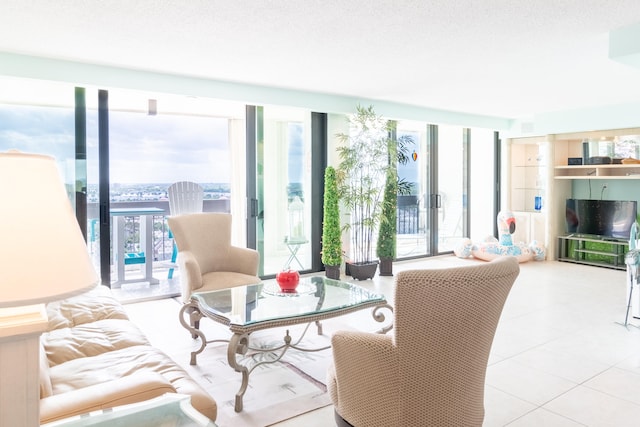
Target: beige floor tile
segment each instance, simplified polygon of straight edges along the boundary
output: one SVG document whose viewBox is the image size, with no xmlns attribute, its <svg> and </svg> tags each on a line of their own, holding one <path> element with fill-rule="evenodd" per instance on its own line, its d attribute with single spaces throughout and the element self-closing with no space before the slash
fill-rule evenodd
<svg viewBox="0 0 640 427">
<path fill-rule="evenodd" d="M 504 307 L 489 361 L 485 394 L 485 427 L 512 427 L 543 426 L 547 427 L 602 426 L 640 426 L 640 380 L 640 329 L 623 327 L 615 323 L 623 321 L 626 307 L 625 272 L 560 262 L 521 263 L 521 272 Z M 151 342 L 166 350 L 173 358 L 185 358 L 197 344 L 179 324 L 177 318 L 181 303 L 177 298 L 128 304 L 130 317 L 142 327 Z M 333 407 L 329 406 L 274 424 L 280 427 L 314 427 L 334 425 Z M 452 255 L 419 260 L 395 263 L 393 272 L 417 268 L 440 268 L 480 263 L 476 260 L 461 260 Z M 326 336 L 338 329 L 360 329 L 363 324 L 377 327 L 369 313 L 358 312 L 324 324 Z M 355 283 L 383 294 L 392 302 L 395 277 L 376 277 L 372 280 Z M 203 322 L 201 326 L 208 336 L 227 332 L 212 322 Z M 235 373 L 224 371 L 221 378 L 232 378 Z M 640 319 L 633 319 L 632 323 L 640 324 Z"/>
<path fill-rule="evenodd" d="M 554 375 L 546 373 L 540 370 L 532 368 L 510 360 L 505 360 L 493 365 L 489 366 L 487 370 L 486 384 L 525 401 L 538 405 L 542 405 L 566 392 L 576 386 L 576 383 L 570 381 Z"/>
<path fill-rule="evenodd" d="M 539 408 L 508 424 L 507 427 L 580 427 L 585 425 L 576 422 L 564 417 L 553 413 L 541 408 Z"/>
<path fill-rule="evenodd" d="M 621 399 L 627 400 L 640 405 L 640 374 L 627 371 L 619 368 L 613 367 L 601 373 L 585 383 L 584 386 L 594 389 Z"/>
<path fill-rule="evenodd" d="M 544 405 L 544 409 L 591 427 L 638 427 L 640 418 L 640 406 L 625 400 L 582 386 L 578 386 L 572 390 Z"/>
</svg>

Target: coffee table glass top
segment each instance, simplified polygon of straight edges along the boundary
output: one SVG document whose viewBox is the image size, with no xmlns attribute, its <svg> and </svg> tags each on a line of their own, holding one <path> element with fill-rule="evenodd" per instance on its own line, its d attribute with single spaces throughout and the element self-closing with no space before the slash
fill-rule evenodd
<svg viewBox="0 0 640 427">
<path fill-rule="evenodd" d="M 286 318 L 304 317 L 366 306 L 372 306 L 386 303 L 385 297 L 353 284 L 319 276 L 302 278 L 295 292 L 289 293 L 282 292 L 274 280 L 252 285 L 241 286 L 224 290 L 203 292 L 192 294 L 191 298 L 197 302 L 200 310 L 208 316 L 225 319 L 228 324 L 240 326 L 248 326 L 253 324 Z"/>
</svg>

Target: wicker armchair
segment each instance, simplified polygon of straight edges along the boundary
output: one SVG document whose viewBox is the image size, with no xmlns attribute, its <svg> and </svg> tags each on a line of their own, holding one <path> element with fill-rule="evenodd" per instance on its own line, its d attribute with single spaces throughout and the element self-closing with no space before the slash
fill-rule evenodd
<svg viewBox="0 0 640 427">
<path fill-rule="evenodd" d="M 350 331 L 338 331 L 332 338 L 334 364 L 328 371 L 328 389 L 335 408 L 337 425 L 345 426 L 372 427 L 415 426 L 482 426 L 484 415 L 484 392 L 487 363 L 495 332 L 505 301 L 519 272 L 518 261 L 512 257 L 503 257 L 488 263 L 445 269 L 403 271 L 397 275 L 394 315 L 395 320 L 393 336 Z"/>
<path fill-rule="evenodd" d="M 250 284 L 260 283 L 258 272 L 259 256 L 257 251 L 247 248 L 236 247 L 231 245 L 231 215 L 224 213 L 195 213 L 168 217 L 168 224 L 173 234 L 178 250 L 178 260 L 182 290 L 182 298 L 185 303 L 189 302 L 191 293 L 197 291 L 201 292 Z"/>
</svg>

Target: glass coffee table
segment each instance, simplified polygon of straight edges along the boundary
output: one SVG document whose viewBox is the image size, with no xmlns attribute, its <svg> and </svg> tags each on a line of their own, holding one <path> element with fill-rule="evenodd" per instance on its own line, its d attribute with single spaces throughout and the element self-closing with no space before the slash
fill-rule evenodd
<svg viewBox="0 0 640 427">
<path fill-rule="evenodd" d="M 309 349 L 299 345 L 312 322 L 316 324 L 318 334 L 322 335 L 322 321 L 372 307 L 373 318 L 379 322 L 385 322 L 386 318 L 382 309 L 393 310 L 384 297 L 354 284 L 321 277 L 301 278 L 296 291 L 290 293 L 282 292 L 275 281 L 220 290 L 192 294 L 190 302 L 184 305 L 180 312 L 180 323 L 196 338 L 200 338 L 201 346 L 191 354 L 190 364 L 195 366 L 197 355 L 203 351 L 209 342 L 228 342 L 227 357 L 229 365 L 242 375 L 242 382 L 235 398 L 235 412 L 241 412 L 243 407 L 243 396 L 248 386 L 249 376 L 254 369 L 262 364 L 278 362 L 290 348 L 302 351 L 321 351 L 331 346 Z M 250 346 L 250 334 L 259 330 L 289 326 L 307 324 L 300 336 L 293 340 L 287 328 L 282 344 L 269 348 L 254 348 Z M 204 316 L 228 327 L 233 336 L 228 340 L 217 339 L 208 341 L 199 327 L 199 322 Z M 269 358 L 261 358 L 259 362 L 246 362 L 252 359 L 245 356 L 249 354 L 267 352 L 275 355 Z M 385 333 L 392 329 L 390 322 L 377 332 Z"/>
</svg>

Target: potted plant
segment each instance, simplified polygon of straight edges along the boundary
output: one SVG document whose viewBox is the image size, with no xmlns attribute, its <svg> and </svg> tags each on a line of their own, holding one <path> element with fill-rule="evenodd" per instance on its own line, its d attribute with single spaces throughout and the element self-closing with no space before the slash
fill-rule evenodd
<svg viewBox="0 0 640 427">
<path fill-rule="evenodd" d="M 377 260 L 373 259 L 375 233 L 382 219 L 383 193 L 384 183 L 389 169 L 396 166 L 389 159 L 389 146 L 396 144 L 390 137 L 393 129 L 391 123 L 376 114 L 372 106 L 367 107 L 357 106 L 356 112 L 349 117 L 350 133 L 340 133 L 336 135 L 342 145 L 337 149 L 341 161 L 337 169 L 338 189 L 341 201 L 350 214 L 350 220 L 343 228 L 350 231 L 351 253 L 350 274 L 354 279 L 363 280 L 373 278 L 377 269 Z"/>
<path fill-rule="evenodd" d="M 335 167 L 329 166 L 325 169 L 324 182 L 323 232 L 322 239 L 322 261 L 325 266 L 325 273 L 326 277 L 337 280 L 340 278 L 340 268 L 342 256 L 341 231 L 339 212 L 339 203 L 338 190 Z"/>
<path fill-rule="evenodd" d="M 414 143 L 413 138 L 409 135 L 404 135 L 395 139 L 395 122 L 391 122 L 389 127 L 393 127 L 392 140 L 389 146 L 389 167 L 387 171 L 384 190 L 380 226 L 379 225 L 377 244 L 377 253 L 380 263 L 380 276 L 393 276 L 393 261 L 396 257 L 397 223 L 397 195 L 403 195 L 410 194 L 411 190 L 411 184 L 402 179 L 398 180 L 397 164 L 405 164 L 409 159 L 409 154 L 408 145 Z"/>
<path fill-rule="evenodd" d="M 397 175 L 396 171 L 390 169 L 387 173 L 385 184 L 382 207 L 381 221 L 378 234 L 377 245 L 377 253 L 380 263 L 380 276 L 392 276 L 392 263 L 396 256 L 397 206 Z"/>
</svg>

